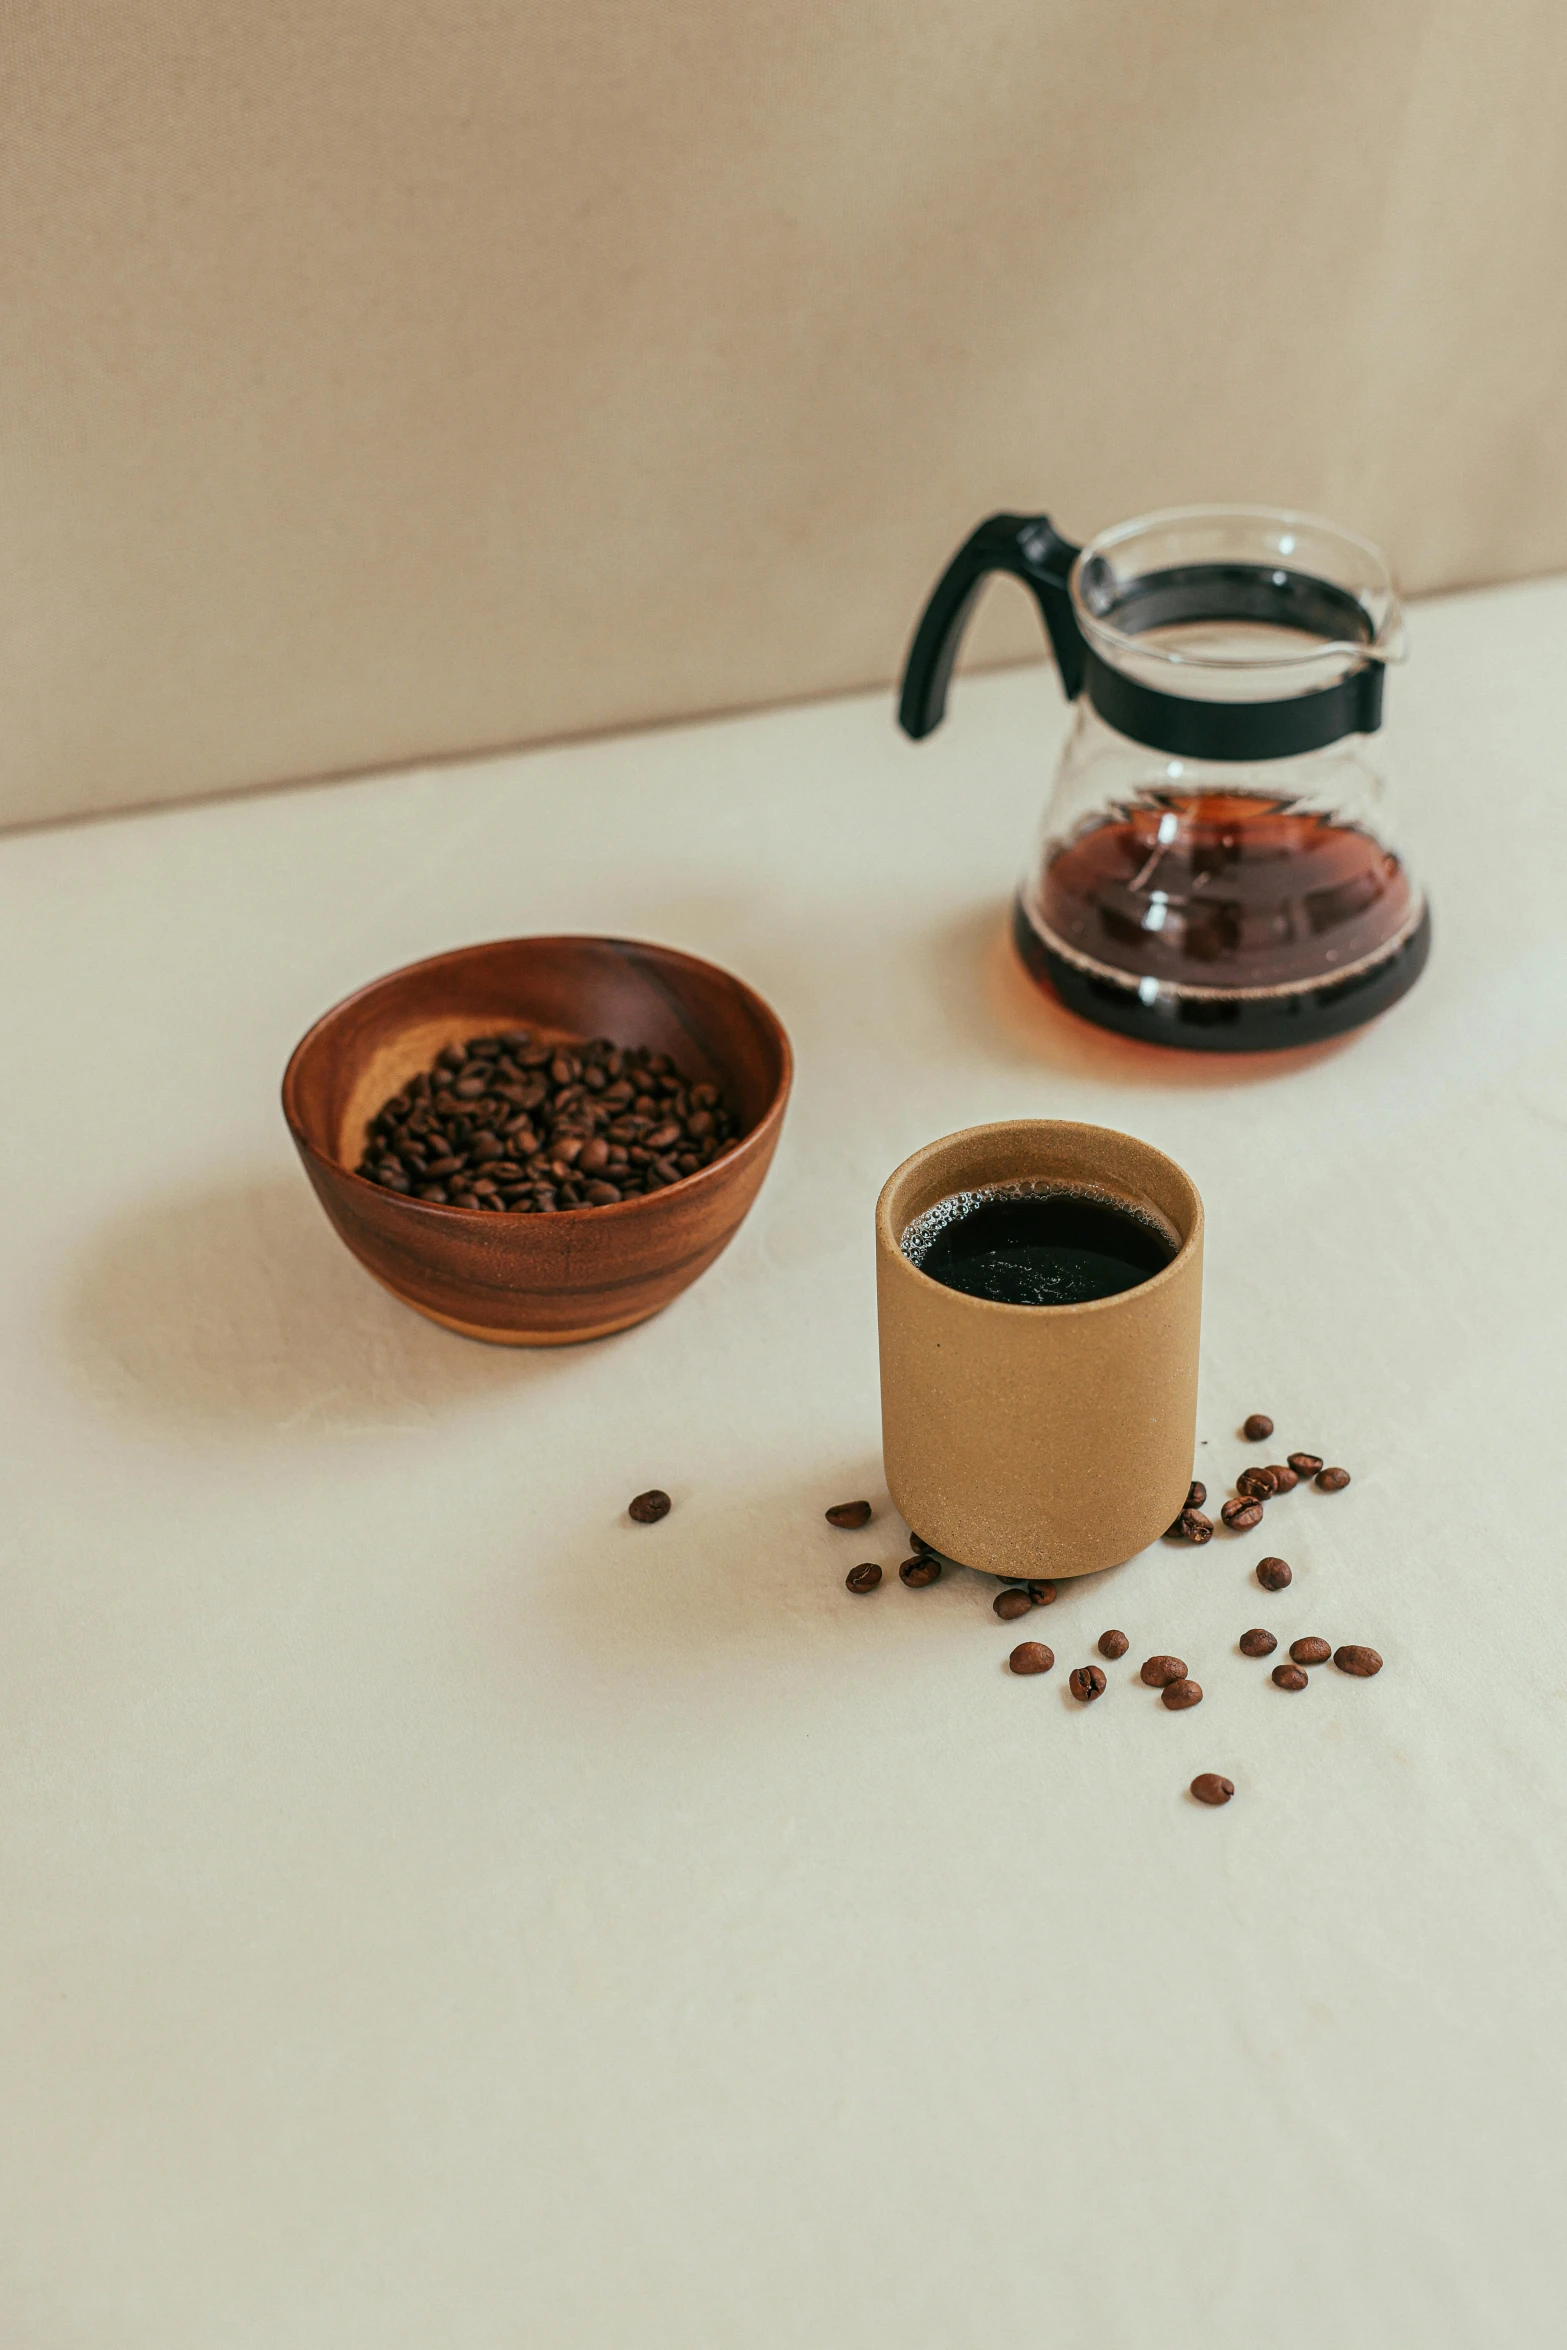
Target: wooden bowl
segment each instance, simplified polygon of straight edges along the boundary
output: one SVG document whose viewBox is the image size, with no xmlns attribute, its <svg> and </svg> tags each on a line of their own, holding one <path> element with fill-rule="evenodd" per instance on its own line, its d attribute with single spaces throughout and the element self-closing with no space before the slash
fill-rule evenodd
<svg viewBox="0 0 1567 2350">
<path fill-rule="evenodd" d="M 792 1080 L 792 1053 L 786 1033 L 771 1009 L 742 982 L 711 964 L 664 947 L 615 938 L 563 936 L 497 941 L 442 954 L 379 979 L 324 1014 L 296 1047 L 282 1082 L 283 1110 L 308 1176 L 334 1228 L 362 1265 L 405 1303 L 461 1334 L 507 1344 L 549 1346 L 604 1336 L 652 1316 L 697 1278 L 728 1245 L 755 1198 L 773 1157 Z M 447 1044 L 511 1026 L 528 1026 L 545 1040 L 599 1037 L 665 1052 L 694 1081 L 717 1084 L 740 1121 L 742 1140 L 713 1164 L 654 1194 L 551 1214 L 492 1214 L 404 1197 L 356 1174 L 369 1119 Z"/>
</svg>

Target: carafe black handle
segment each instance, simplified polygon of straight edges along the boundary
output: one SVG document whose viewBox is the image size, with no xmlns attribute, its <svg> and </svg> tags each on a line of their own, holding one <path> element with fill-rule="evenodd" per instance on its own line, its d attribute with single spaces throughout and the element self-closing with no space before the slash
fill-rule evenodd
<svg viewBox="0 0 1567 2350">
<path fill-rule="evenodd" d="M 998 513 L 981 524 L 955 554 L 936 585 L 918 625 L 904 668 L 898 718 L 905 732 L 916 741 L 929 734 L 943 719 L 948 686 L 964 628 L 979 590 L 992 572 L 1006 572 L 1022 581 L 1033 593 L 1048 633 L 1067 698 L 1075 699 L 1082 687 L 1084 642 L 1073 611 L 1066 582 L 1080 549 L 1056 532 L 1048 517 Z"/>
</svg>

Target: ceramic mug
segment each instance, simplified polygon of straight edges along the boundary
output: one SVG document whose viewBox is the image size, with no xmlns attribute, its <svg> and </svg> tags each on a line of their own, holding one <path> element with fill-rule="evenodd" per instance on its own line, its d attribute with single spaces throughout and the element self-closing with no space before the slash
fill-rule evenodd
<svg viewBox="0 0 1567 2350">
<path fill-rule="evenodd" d="M 1204 1211 L 1196 1187 L 1176 1162 L 1135 1137 L 1082 1123 L 1020 1120 L 971 1128 L 927 1144 L 893 1172 L 877 1200 L 876 1231 L 884 1461 L 889 1492 L 910 1528 L 944 1557 L 999 1576 L 1062 1578 L 1091 1573 L 1124 1561 L 1166 1531 L 1184 1505 L 1194 1468 Z M 1131 1289 L 1083 1303 L 1041 1306 L 994 1302 L 949 1288 L 920 1270 L 900 1246 L 912 1223 L 943 1199 L 992 1185 L 1042 1180 L 1086 1189 L 1156 1214 L 1180 1244 L 1165 1268 Z"/>
</svg>

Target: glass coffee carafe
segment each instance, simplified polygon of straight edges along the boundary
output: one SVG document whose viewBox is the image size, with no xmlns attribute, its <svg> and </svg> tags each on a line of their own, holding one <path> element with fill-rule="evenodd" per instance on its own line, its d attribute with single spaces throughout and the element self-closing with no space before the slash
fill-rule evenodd
<svg viewBox="0 0 1567 2350">
<path fill-rule="evenodd" d="M 1358 1026 L 1399 999 L 1417 980 L 1429 953 L 1430 915 L 1388 829 L 1384 784 L 1370 748 L 1381 721 L 1385 665 L 1403 658 L 1401 610 L 1386 564 L 1370 544 L 1311 517 L 1267 509 L 1194 507 L 1141 518 L 1075 547 L 1042 516 L 995 515 L 972 534 L 939 580 L 913 640 L 903 682 L 899 720 L 916 740 L 939 724 L 961 632 L 978 591 L 991 572 L 1011 572 L 1035 594 L 1074 715 L 1047 812 L 1042 850 L 1016 900 L 1013 935 L 1027 968 L 1083 1017 L 1123 1033 L 1183 1047 L 1238 1052 L 1317 1042 Z"/>
</svg>

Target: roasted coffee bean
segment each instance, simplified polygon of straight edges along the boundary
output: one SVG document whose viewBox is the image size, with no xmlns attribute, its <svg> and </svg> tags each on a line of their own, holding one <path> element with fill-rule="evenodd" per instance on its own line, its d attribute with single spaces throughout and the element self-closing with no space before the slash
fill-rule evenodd
<svg viewBox="0 0 1567 2350">
<path fill-rule="evenodd" d="M 1027 1582 L 1026 1587 L 1032 1604 L 1036 1606 L 1043 1606 L 1053 1604 L 1058 1596 L 1056 1583 L 1049 1580 L 1035 1579 Z"/>
<path fill-rule="evenodd" d="M 1167 1531 L 1167 1538 L 1185 1540 L 1200 1545 L 1211 1540 L 1214 1530 L 1212 1520 L 1195 1508 L 1186 1508 Z"/>
<path fill-rule="evenodd" d="M 1190 1792 L 1197 1801 L 1208 1806 L 1222 1806 L 1232 1799 L 1234 1792 L 1233 1783 L 1226 1777 L 1214 1772 L 1198 1774 L 1190 1784 Z"/>
<path fill-rule="evenodd" d="M 511 1031 L 443 1048 L 432 1065 L 386 1101 L 369 1125 L 359 1174 L 399 1194 L 477 1212 L 545 1213 L 611 1205 L 680 1183 L 732 1148 L 738 1139 L 737 1122 L 714 1086 L 688 1087 L 664 1055 L 617 1048 L 609 1039 L 531 1044 L 525 1031 Z M 628 1122 L 618 1116 L 633 1099 L 647 1114 Z M 500 1201 L 482 1180 L 488 1175 L 501 1189 Z"/>
<path fill-rule="evenodd" d="M 1242 1654 L 1250 1658 L 1260 1658 L 1272 1653 L 1277 1647 L 1277 1637 L 1265 1629 L 1250 1629 L 1242 1635 L 1238 1644 Z"/>
<path fill-rule="evenodd" d="M 1041 1674 L 1052 1670 L 1055 1660 L 1053 1651 L 1045 1644 L 1035 1641 L 1020 1643 L 1011 1653 L 1008 1662 L 1012 1672 L 1021 1675 Z"/>
<path fill-rule="evenodd" d="M 1304 1451 L 1291 1453 L 1288 1457 L 1288 1465 L 1295 1471 L 1298 1478 L 1314 1478 L 1324 1466 L 1322 1457 Z"/>
<path fill-rule="evenodd" d="M 1222 1505 L 1221 1515 L 1225 1524 L 1231 1531 L 1240 1532 L 1248 1531 L 1262 1522 L 1264 1513 L 1262 1503 L 1254 1498 L 1243 1496 Z"/>
<path fill-rule="evenodd" d="M 1127 1653 L 1130 1643 L 1127 1635 L 1117 1628 L 1103 1632 L 1096 1645 L 1100 1654 L 1110 1661 L 1118 1660 Z"/>
<path fill-rule="evenodd" d="M 1184 1678 L 1172 1682 L 1163 1688 L 1160 1699 L 1168 1710 L 1185 1710 L 1201 1702 L 1203 1695 L 1201 1687 L 1195 1680 Z"/>
<path fill-rule="evenodd" d="M 1298 1482 L 1297 1472 L 1286 1464 L 1268 1464 L 1267 1474 L 1272 1478 L 1275 1494 L 1283 1494 L 1293 1490 Z"/>
<path fill-rule="evenodd" d="M 1185 1506 L 1189 1510 L 1201 1509 L 1207 1498 L 1207 1488 L 1201 1481 L 1193 1480 L 1190 1484 Z"/>
<path fill-rule="evenodd" d="M 1248 1442 L 1261 1442 L 1274 1433 L 1274 1423 L 1266 1414 L 1256 1413 L 1249 1416 L 1243 1424 L 1242 1434 Z"/>
<path fill-rule="evenodd" d="M 917 1555 L 902 1562 L 898 1570 L 901 1580 L 910 1588 L 922 1588 L 931 1584 L 940 1577 L 942 1570 L 940 1562 L 931 1555 Z"/>
<path fill-rule="evenodd" d="M 1330 1644 L 1324 1639 L 1314 1636 L 1306 1636 L 1295 1640 L 1290 1644 L 1289 1655 L 1293 1663 L 1302 1667 L 1317 1666 L 1327 1662 L 1331 1654 Z"/>
<path fill-rule="evenodd" d="M 1106 1675 L 1098 1666 L 1086 1666 L 1074 1670 L 1069 1677 L 1070 1693 L 1080 1702 L 1087 1703 L 1097 1699 L 1104 1691 L 1107 1685 Z"/>
<path fill-rule="evenodd" d="M 1237 1491 L 1242 1497 L 1264 1501 L 1272 1495 L 1275 1489 L 1275 1481 L 1271 1470 L 1264 1467 L 1244 1469 L 1236 1480 Z"/>
<path fill-rule="evenodd" d="M 1281 1664 L 1272 1670 L 1271 1679 L 1280 1688 L 1293 1693 L 1303 1690 L 1308 1686 L 1308 1675 L 1294 1664 Z"/>
<path fill-rule="evenodd" d="M 837 1528 L 849 1530 L 858 1530 L 868 1523 L 872 1515 L 872 1505 L 867 1500 L 859 1500 L 831 1506 L 825 1513 L 827 1522 Z"/>
<path fill-rule="evenodd" d="M 1370 1647 L 1352 1644 L 1338 1647 L 1333 1654 L 1333 1661 L 1339 1670 L 1356 1677 L 1372 1677 L 1382 1669 L 1383 1660 L 1379 1653 Z"/>
<path fill-rule="evenodd" d="M 1148 1658 L 1140 1668 L 1140 1678 L 1149 1687 L 1158 1688 L 1183 1680 L 1187 1672 L 1185 1661 L 1171 1655 L 1160 1654 Z"/>
<path fill-rule="evenodd" d="M 1336 1492 L 1344 1489 L 1351 1481 L 1350 1473 L 1342 1467 L 1330 1466 L 1320 1470 L 1315 1477 L 1314 1481 L 1317 1487 L 1326 1492 Z"/>
<path fill-rule="evenodd" d="M 939 1555 L 934 1551 L 934 1547 L 930 1544 L 919 1534 L 911 1531 L 907 1537 L 912 1550 L 921 1555 Z"/>
<path fill-rule="evenodd" d="M 847 1590 L 857 1594 L 869 1592 L 877 1587 L 882 1579 L 882 1567 L 878 1564 L 870 1562 L 855 1566 L 849 1571 L 845 1579 Z"/>
<path fill-rule="evenodd" d="M 1277 1557 L 1264 1557 L 1258 1564 L 1255 1571 L 1258 1584 L 1270 1592 L 1277 1592 L 1287 1587 L 1292 1579 L 1292 1570 L 1286 1561 Z"/>
<path fill-rule="evenodd" d="M 998 1594 L 993 1603 L 994 1613 L 1003 1620 L 1013 1620 L 1031 1612 L 1034 1603 L 1025 1589 L 1007 1589 Z"/>
<path fill-rule="evenodd" d="M 660 1489 L 650 1489 L 635 1497 L 628 1506 L 628 1514 L 635 1522 L 647 1524 L 659 1521 L 668 1514 L 672 1506 L 670 1496 Z"/>
</svg>

